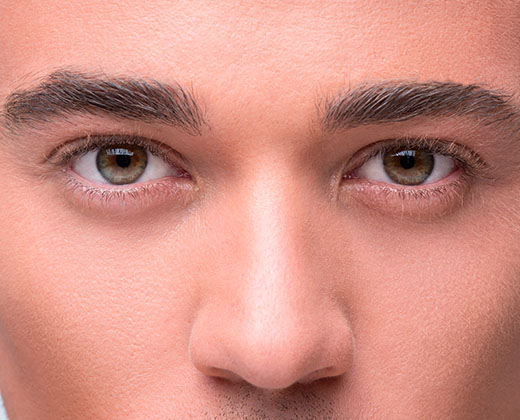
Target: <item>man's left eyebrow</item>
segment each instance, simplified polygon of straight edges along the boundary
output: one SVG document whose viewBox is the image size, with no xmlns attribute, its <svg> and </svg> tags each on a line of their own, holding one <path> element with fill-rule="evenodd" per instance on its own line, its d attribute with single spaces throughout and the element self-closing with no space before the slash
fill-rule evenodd
<svg viewBox="0 0 520 420">
<path fill-rule="evenodd" d="M 520 112 L 513 100 L 513 95 L 485 88 L 477 84 L 464 84 L 453 82 L 430 81 L 425 83 L 402 81 L 385 81 L 372 84 L 363 84 L 351 90 L 342 92 L 326 102 L 322 122 L 325 131 L 333 131 L 344 130 L 360 126 L 402 122 L 421 117 L 469 117 L 484 125 L 501 124 L 506 125 L 516 131 L 520 129 Z"/>
<path fill-rule="evenodd" d="M 204 120 L 201 109 L 190 92 L 179 84 L 173 83 L 165 84 L 158 81 L 138 78 L 112 77 L 100 76 L 79 72 L 59 70 L 44 78 L 42 82 L 34 88 L 15 91 L 8 96 L 0 113 L 0 121 L 6 130 L 12 132 L 56 119 L 77 115 L 105 116 L 150 123 L 157 122 L 184 129 L 192 134 L 199 134 L 202 127 L 207 124 Z"/>
</svg>

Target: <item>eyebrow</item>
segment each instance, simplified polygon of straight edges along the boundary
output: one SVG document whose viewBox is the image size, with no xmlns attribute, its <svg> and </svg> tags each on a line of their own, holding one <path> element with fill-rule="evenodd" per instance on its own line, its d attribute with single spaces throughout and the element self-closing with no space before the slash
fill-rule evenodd
<svg viewBox="0 0 520 420">
<path fill-rule="evenodd" d="M 15 91 L 8 96 L 0 115 L 0 124 L 10 131 L 47 122 L 53 118 L 83 114 L 99 116 L 103 115 L 147 122 L 159 122 L 181 128 L 192 134 L 200 134 L 202 127 L 208 125 L 199 106 L 193 96 L 187 89 L 176 83 L 165 84 L 158 81 L 124 77 L 106 77 L 59 69 L 45 78 L 34 88 Z M 520 126 L 520 112 L 511 95 L 495 90 L 487 89 L 479 85 L 432 81 L 422 83 L 402 81 L 389 81 L 370 84 L 363 84 L 351 90 L 343 91 L 325 102 L 322 124 L 326 131 L 338 131 L 365 125 L 402 122 L 420 117 L 439 117 L 470 116 L 487 125 L 506 122 L 513 123 L 516 132 Z"/>
<path fill-rule="evenodd" d="M 206 124 L 201 109 L 190 92 L 185 88 L 176 83 L 165 84 L 155 80 L 147 80 L 139 78 L 107 77 L 78 72 L 59 70 L 44 78 L 40 84 L 33 88 L 15 91 L 8 96 L 0 114 L 1 123 L 7 130 L 12 131 L 39 123 L 45 123 L 55 118 L 71 116 L 79 114 L 96 116 L 103 115 L 125 119 L 147 122 L 159 122 L 183 129 L 193 134 L 200 134 L 201 127 Z"/>
<path fill-rule="evenodd" d="M 486 125 L 505 123 L 513 126 L 516 132 L 520 126 L 520 113 L 517 106 L 513 101 L 513 96 L 496 90 L 490 90 L 476 84 L 462 84 L 454 82 L 445 82 L 431 81 L 422 83 L 416 82 L 391 81 L 372 84 L 363 84 L 351 90 L 345 91 L 326 101 L 322 122 L 325 130 L 334 132 L 365 125 L 402 122 L 420 117 L 470 117 Z"/>
</svg>

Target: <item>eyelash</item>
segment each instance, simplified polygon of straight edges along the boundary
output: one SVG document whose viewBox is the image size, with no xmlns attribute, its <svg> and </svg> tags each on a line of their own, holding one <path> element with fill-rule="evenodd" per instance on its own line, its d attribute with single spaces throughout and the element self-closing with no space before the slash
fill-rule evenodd
<svg viewBox="0 0 520 420">
<path fill-rule="evenodd" d="M 141 147 L 151 153 L 162 158 L 171 165 L 178 166 L 180 162 L 175 162 L 168 157 L 175 152 L 166 146 L 154 140 L 138 136 L 131 136 L 107 134 L 107 135 L 98 134 L 70 141 L 57 147 L 47 155 L 46 160 L 57 166 L 63 166 L 67 165 L 75 158 L 77 158 L 91 151 L 119 143 Z"/>
<path fill-rule="evenodd" d="M 45 160 L 55 168 L 60 168 L 66 177 L 66 187 L 81 203 L 86 203 L 89 209 L 98 205 L 104 208 L 113 204 L 119 207 L 125 207 L 129 205 L 136 204 L 144 207 L 161 201 L 160 199 L 175 196 L 177 202 L 184 203 L 188 197 L 182 193 L 190 189 L 191 183 L 187 182 L 192 180 L 191 176 L 184 168 L 184 160 L 172 149 L 154 140 L 133 135 L 96 134 L 64 143 L 49 153 Z M 74 161 L 89 152 L 113 145 L 117 143 L 141 147 L 148 152 L 163 159 L 166 163 L 183 171 L 186 176 L 169 179 L 162 179 L 155 182 L 124 186 L 101 187 L 79 180 L 77 174 L 72 174 L 71 166 Z"/>
<path fill-rule="evenodd" d="M 484 176 L 488 169 L 487 165 L 479 155 L 468 148 L 452 141 L 449 141 L 426 137 L 403 137 L 405 138 L 390 139 L 377 142 L 372 144 L 361 150 L 345 165 L 350 168 L 348 172 L 344 171 L 343 177 L 347 176 L 365 163 L 370 159 L 378 156 L 382 156 L 387 153 L 405 149 L 423 150 L 433 154 L 441 154 L 455 160 L 460 168 L 469 176 Z"/>
<path fill-rule="evenodd" d="M 160 198 L 175 198 L 177 203 L 186 203 L 188 198 L 184 192 L 193 188 L 191 176 L 185 169 L 183 158 L 172 149 L 154 140 L 134 135 L 97 134 L 67 142 L 54 149 L 46 158 L 46 162 L 51 163 L 54 168 L 61 168 L 66 177 L 66 187 L 82 202 L 90 208 L 96 205 L 107 207 L 113 204 L 122 207 L 133 204 L 145 207 L 161 201 Z M 394 202 L 402 206 L 405 202 L 426 203 L 443 203 L 444 207 L 462 196 L 470 181 L 475 178 L 485 179 L 488 167 L 478 154 L 466 147 L 451 141 L 432 138 L 405 137 L 380 141 L 372 144 L 360 150 L 346 163 L 342 178 L 342 189 L 361 192 L 363 202 L 369 197 L 374 202 L 381 202 L 380 207 L 387 207 Z M 165 179 L 140 185 L 123 186 L 107 188 L 91 185 L 78 179 L 71 171 L 71 165 L 74 160 L 91 151 L 112 145 L 115 143 L 138 146 L 161 158 L 167 163 L 186 172 L 187 176 L 182 178 Z M 454 159 L 461 173 L 458 178 L 442 185 L 433 184 L 413 186 L 405 186 L 375 183 L 365 179 L 354 179 L 351 174 L 370 159 L 400 149 L 422 149 L 423 150 L 444 155 Z"/>
<path fill-rule="evenodd" d="M 406 137 L 385 140 L 374 143 L 359 151 L 347 162 L 342 176 L 340 193 L 361 193 L 356 196 L 369 207 L 374 207 L 392 213 L 401 213 L 408 212 L 415 215 L 427 213 L 436 214 L 443 214 L 456 207 L 457 204 L 462 204 L 464 195 L 471 182 L 479 179 L 484 180 L 491 180 L 489 173 L 490 168 L 479 155 L 467 147 L 454 142 L 441 139 L 425 137 Z M 437 154 L 441 154 L 455 160 L 457 168 L 452 174 L 459 173 L 455 179 L 429 184 L 412 186 L 385 184 L 352 176 L 354 172 L 370 159 L 404 149 L 418 149 Z M 377 206 L 373 205 L 378 202 Z"/>
</svg>

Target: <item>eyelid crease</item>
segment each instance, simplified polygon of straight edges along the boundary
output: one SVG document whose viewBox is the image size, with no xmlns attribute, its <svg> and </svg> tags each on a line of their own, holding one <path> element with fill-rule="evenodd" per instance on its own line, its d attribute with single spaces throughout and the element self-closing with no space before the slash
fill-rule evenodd
<svg viewBox="0 0 520 420">
<path fill-rule="evenodd" d="M 169 164 L 176 167 L 180 166 L 186 170 L 187 163 L 180 153 L 161 142 L 146 137 L 135 135 L 105 134 L 94 134 L 76 138 L 61 144 L 52 150 L 44 159 L 43 164 L 49 163 L 54 166 L 63 167 L 67 165 L 74 159 L 94 150 L 113 145 L 128 145 L 139 146 L 151 153 L 163 159 Z"/>
<path fill-rule="evenodd" d="M 407 149 L 418 149 L 425 150 L 431 153 L 436 153 L 453 158 L 468 176 L 490 181 L 494 179 L 490 172 L 491 168 L 478 154 L 469 148 L 454 141 L 428 137 L 401 137 L 392 139 L 382 140 L 371 144 L 355 153 L 353 157 L 346 163 L 343 173 L 343 179 L 360 167 L 370 159 L 377 156 L 381 156 L 389 152 L 395 152 Z"/>
</svg>

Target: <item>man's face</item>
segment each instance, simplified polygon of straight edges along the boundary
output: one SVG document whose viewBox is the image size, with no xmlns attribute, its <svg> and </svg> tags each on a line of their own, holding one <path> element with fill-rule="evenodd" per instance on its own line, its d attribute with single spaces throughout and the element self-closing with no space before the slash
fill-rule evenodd
<svg viewBox="0 0 520 420">
<path fill-rule="evenodd" d="M 175 1 L 12 1 L 0 3 L 0 99 L 2 128 L 0 132 L 0 385 L 10 419 L 104 419 L 108 420 L 227 419 L 409 419 L 518 418 L 520 411 L 520 134 L 514 95 L 520 88 L 520 7 L 515 1 L 427 2 L 386 1 Z"/>
</svg>

